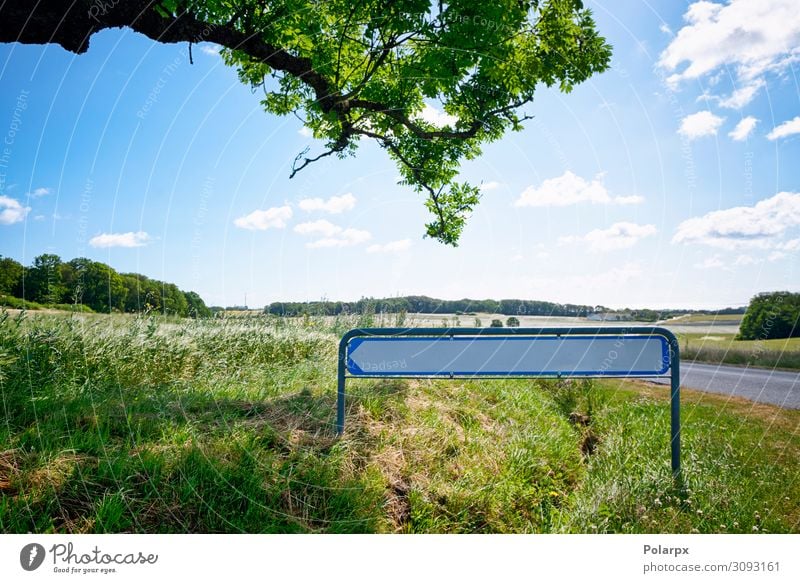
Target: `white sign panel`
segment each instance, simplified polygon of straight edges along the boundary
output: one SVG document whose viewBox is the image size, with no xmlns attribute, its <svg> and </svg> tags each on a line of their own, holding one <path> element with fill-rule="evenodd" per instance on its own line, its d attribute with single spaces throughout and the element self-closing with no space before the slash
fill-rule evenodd
<svg viewBox="0 0 800 583">
<path fill-rule="evenodd" d="M 348 344 L 347 371 L 354 376 L 654 376 L 666 374 L 670 365 L 668 342 L 663 336 L 622 335 L 616 336 L 520 336 L 440 337 L 355 337 Z"/>
</svg>

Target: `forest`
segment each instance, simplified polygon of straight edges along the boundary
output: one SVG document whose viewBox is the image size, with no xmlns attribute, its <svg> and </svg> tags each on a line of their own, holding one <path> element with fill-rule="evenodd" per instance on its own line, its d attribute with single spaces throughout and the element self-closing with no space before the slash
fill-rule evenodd
<svg viewBox="0 0 800 583">
<path fill-rule="evenodd" d="M 150 312 L 189 317 L 205 317 L 213 314 L 196 292 L 180 290 L 175 284 L 152 279 L 138 273 L 120 273 L 106 264 L 85 258 L 76 258 L 66 262 L 53 253 L 36 256 L 30 266 L 24 266 L 12 258 L 0 256 L 0 305 L 28 308 L 42 306 L 103 313 L 120 312 Z"/>
<path fill-rule="evenodd" d="M 481 313 L 499 313 L 515 315 L 584 316 L 592 312 L 606 310 L 600 306 L 597 307 L 536 301 L 508 299 L 500 300 L 487 299 L 481 300 L 464 299 L 458 300 L 445 300 L 422 296 L 405 296 L 392 298 L 363 298 L 351 301 L 274 302 L 265 307 L 265 311 L 274 315 L 293 316 L 306 315 L 326 315 L 331 316 L 356 313 L 437 313 L 458 314 Z"/>
</svg>

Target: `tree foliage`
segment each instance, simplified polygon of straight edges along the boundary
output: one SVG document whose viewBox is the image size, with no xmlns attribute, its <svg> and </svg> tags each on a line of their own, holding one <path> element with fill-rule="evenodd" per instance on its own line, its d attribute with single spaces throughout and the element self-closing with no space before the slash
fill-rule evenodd
<svg viewBox="0 0 800 583">
<path fill-rule="evenodd" d="M 16 296 L 21 293 L 22 280 L 24 268 L 21 264 L 11 258 L 0 256 L 0 294 L 6 294 Z"/>
<path fill-rule="evenodd" d="M 45 254 L 36 257 L 30 267 L 24 268 L 17 262 L 8 258 L 0 259 L 0 294 L 6 294 L 32 302 L 49 305 L 64 304 L 87 307 L 96 312 L 152 312 L 194 317 L 207 317 L 213 315 L 197 292 L 183 292 L 174 284 L 151 279 L 136 273 L 120 274 L 108 265 L 85 258 L 77 258 L 65 263 L 56 255 Z"/>
<path fill-rule="evenodd" d="M 62 263 L 60 257 L 54 254 L 43 254 L 35 258 L 31 267 L 27 268 L 24 273 L 24 292 L 25 298 L 35 302 L 47 304 L 59 303 L 66 290 L 61 273 Z"/>
<path fill-rule="evenodd" d="M 300 302 L 275 302 L 265 306 L 265 312 L 279 316 L 322 315 L 332 316 L 344 314 L 387 313 L 427 313 L 450 314 L 499 313 L 510 315 L 563 316 L 585 316 L 595 311 L 595 307 L 582 305 L 564 304 L 532 300 L 474 300 L 470 299 L 452 300 L 444 300 L 423 296 L 405 296 L 379 299 L 365 298 L 352 302 L 332 301 Z M 599 306 L 599 311 L 606 309 Z"/>
<path fill-rule="evenodd" d="M 761 340 L 766 339 L 800 337 L 800 293 L 780 292 L 760 293 L 752 299 L 743 318 L 740 328 L 738 339 L 747 340 Z"/>
<path fill-rule="evenodd" d="M 126 26 L 162 43 L 211 41 L 222 46 L 225 63 L 237 68 L 240 79 L 263 94 L 262 105 L 267 112 L 282 115 L 296 114 L 325 146 L 322 152 L 302 152 L 294 161 L 292 175 L 322 157 L 353 155 L 362 139 L 373 139 L 397 163 L 403 184 L 424 195 L 433 219 L 426 226 L 426 235 L 455 246 L 468 216 L 480 198 L 477 186 L 458 181 L 460 163 L 480 155 L 482 145 L 498 139 L 508 130 L 520 130 L 539 86 L 556 87 L 564 92 L 609 67 L 611 48 L 597 31 L 591 14 L 580 0 L 516 0 L 431 2 L 426 0 L 270 0 L 180 0 L 109 2 L 94 0 L 40 0 L 36 3 L 12 0 L 0 3 L 0 42 L 55 43 L 78 54 L 87 50 L 91 34 L 106 28 Z M 442 108 L 447 115 L 438 122 L 423 114 L 427 105 Z"/>
</svg>

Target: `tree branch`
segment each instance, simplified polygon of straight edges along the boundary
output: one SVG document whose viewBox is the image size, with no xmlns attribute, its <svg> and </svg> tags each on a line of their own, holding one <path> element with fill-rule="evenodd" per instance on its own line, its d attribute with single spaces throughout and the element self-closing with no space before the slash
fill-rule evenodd
<svg viewBox="0 0 800 583">
<path fill-rule="evenodd" d="M 292 166 L 292 171 L 290 175 L 290 179 L 310 164 L 330 155 L 344 151 L 349 146 L 351 137 L 355 134 L 355 130 L 352 125 L 348 122 L 343 129 L 339 137 L 333 145 L 327 150 L 321 154 L 312 158 L 304 157 L 309 150 L 308 147 L 296 156 Z M 297 163 L 300 158 L 304 158 L 302 163 L 299 167 Z"/>
<path fill-rule="evenodd" d="M 204 22 L 187 13 L 182 13 L 169 18 L 162 17 L 152 7 L 157 3 L 152 0 L 135 0 L 113 3 L 104 3 L 93 0 L 40 0 L 35 4 L 25 1 L 7 0 L 0 5 L 0 42 L 18 42 L 30 44 L 58 44 L 68 51 L 81 54 L 88 50 L 90 37 L 96 32 L 110 28 L 128 27 L 158 42 L 165 43 L 198 42 L 213 42 L 230 49 L 244 51 L 253 58 L 276 70 L 288 73 L 303 81 L 312 88 L 319 105 L 325 113 L 333 109 L 337 92 L 325 77 L 315 71 L 310 59 L 294 55 L 261 39 L 258 34 L 246 34 L 236 29 L 231 23 L 219 24 Z"/>
</svg>

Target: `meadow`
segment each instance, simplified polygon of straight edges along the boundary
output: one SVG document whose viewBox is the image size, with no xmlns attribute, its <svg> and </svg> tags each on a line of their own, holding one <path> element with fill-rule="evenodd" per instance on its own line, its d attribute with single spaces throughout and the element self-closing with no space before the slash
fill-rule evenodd
<svg viewBox="0 0 800 583">
<path fill-rule="evenodd" d="M 359 380 L 348 383 L 347 432 L 339 439 L 334 433 L 337 341 L 347 329 L 368 324 L 393 325 L 358 316 L 333 319 L 259 317 L 194 320 L 147 316 L 0 313 L 0 532 L 77 532 L 407 533 L 800 532 L 800 412 L 684 390 L 682 412 L 685 489 L 677 490 L 670 474 L 668 388 L 638 381 L 422 380 Z"/>
<path fill-rule="evenodd" d="M 712 334 L 695 333 L 679 335 L 682 359 L 717 364 L 727 364 L 741 366 L 750 366 L 774 369 L 800 370 L 800 337 L 784 339 L 736 340 L 734 334 Z"/>
</svg>

